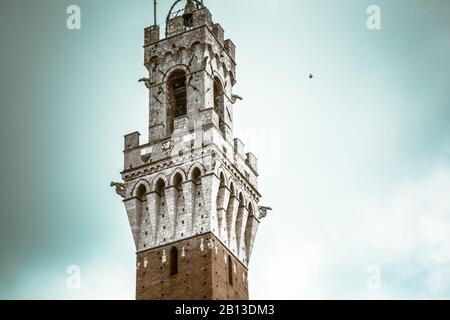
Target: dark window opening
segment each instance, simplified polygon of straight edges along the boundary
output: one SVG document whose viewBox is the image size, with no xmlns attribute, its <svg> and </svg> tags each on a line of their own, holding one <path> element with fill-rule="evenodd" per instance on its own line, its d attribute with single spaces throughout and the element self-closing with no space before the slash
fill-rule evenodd
<svg viewBox="0 0 450 320">
<path fill-rule="evenodd" d="M 199 168 L 195 168 L 192 174 L 192 179 L 193 183 L 197 185 L 201 184 L 201 172 Z"/>
<path fill-rule="evenodd" d="M 233 286 L 233 275 L 232 260 L 230 256 L 228 256 L 228 280 L 230 285 Z"/>
<path fill-rule="evenodd" d="M 178 251 L 176 247 L 173 247 L 170 252 L 170 275 L 177 275 L 178 273 Z"/>
<path fill-rule="evenodd" d="M 183 23 L 186 29 L 187 30 L 188 30 L 193 27 L 193 12 L 197 9 L 196 5 L 193 0 L 188 0 L 186 5 L 184 9 L 183 18 Z"/>
<path fill-rule="evenodd" d="M 225 135 L 225 120 L 224 99 L 224 93 L 223 86 L 219 78 L 215 76 L 214 81 L 214 108 L 219 118 L 219 127 L 222 134 Z"/>
<path fill-rule="evenodd" d="M 144 185 L 140 185 L 138 188 L 136 196 L 139 201 L 143 202 L 147 201 L 146 195 L 147 193 L 146 187 Z"/>
<path fill-rule="evenodd" d="M 188 30 L 193 27 L 193 14 L 187 14 L 183 16 L 184 20 L 183 18 L 184 25 L 186 28 L 186 30 Z"/>
<path fill-rule="evenodd" d="M 170 133 L 174 132 L 174 119 L 183 116 L 187 115 L 187 98 L 186 77 L 186 73 L 182 70 L 175 70 L 170 76 L 168 80 L 168 96 L 167 125 Z"/>
<path fill-rule="evenodd" d="M 158 195 L 162 196 L 164 192 L 165 186 L 165 182 L 161 179 L 160 178 L 156 184 L 156 191 L 158 194 Z M 162 205 L 164 205 L 164 202 L 162 202 Z"/>
<path fill-rule="evenodd" d="M 174 186 L 177 191 L 182 191 L 182 184 L 183 180 L 181 174 L 179 173 L 177 173 L 174 178 Z"/>
</svg>

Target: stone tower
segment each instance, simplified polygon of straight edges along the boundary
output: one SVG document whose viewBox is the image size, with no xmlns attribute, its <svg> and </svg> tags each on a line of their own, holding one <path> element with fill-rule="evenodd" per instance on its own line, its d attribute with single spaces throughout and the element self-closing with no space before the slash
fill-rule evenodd
<svg viewBox="0 0 450 320">
<path fill-rule="evenodd" d="M 259 208 L 260 195 L 257 188 L 257 160 L 252 153 L 245 153 L 243 143 L 233 136 L 233 105 L 242 98 L 232 93 L 236 78 L 235 46 L 232 41 L 224 38 L 224 31 L 218 23 L 214 23 L 210 12 L 201 1 L 187 0 L 177 0 L 173 5 L 167 17 L 165 37 L 161 39 L 155 16 L 155 24 L 145 29 L 145 66 L 149 72 L 148 78 L 141 79 L 149 90 L 149 141 L 141 144 L 139 132 L 125 135 L 123 183 L 112 183 L 123 198 L 137 252 L 137 272 L 136 299 L 155 300 L 165 299 L 178 300 L 248 299 L 248 267 L 260 219 L 265 215 L 265 208 Z"/>
</svg>

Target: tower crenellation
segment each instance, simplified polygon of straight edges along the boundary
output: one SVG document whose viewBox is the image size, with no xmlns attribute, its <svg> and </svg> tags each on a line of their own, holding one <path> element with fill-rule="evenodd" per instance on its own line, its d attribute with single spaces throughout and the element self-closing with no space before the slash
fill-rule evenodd
<svg viewBox="0 0 450 320">
<path fill-rule="evenodd" d="M 232 92 L 236 81 L 235 44 L 230 40 L 224 38 L 224 30 L 218 23 L 214 23 L 210 11 L 203 5 L 203 1 L 188 0 L 181 10 L 176 11 L 177 6 L 183 1 L 177 0 L 167 15 L 165 37 L 160 39 L 160 30 L 157 24 L 145 29 L 144 46 L 144 64 L 148 72 L 148 78 L 141 79 L 149 90 L 149 140 L 142 144 L 138 131 L 125 136 L 122 194 L 137 252 L 137 299 L 248 299 L 247 271 L 260 219 L 258 206 L 261 196 L 258 191 L 257 158 L 251 153 L 246 151 L 243 142 L 233 136 L 233 110 L 236 102 L 243 99 Z M 177 296 L 173 291 L 187 284 L 186 296 Z M 180 281 L 181 273 L 190 280 Z M 203 270 L 200 276 L 196 268 Z"/>
</svg>

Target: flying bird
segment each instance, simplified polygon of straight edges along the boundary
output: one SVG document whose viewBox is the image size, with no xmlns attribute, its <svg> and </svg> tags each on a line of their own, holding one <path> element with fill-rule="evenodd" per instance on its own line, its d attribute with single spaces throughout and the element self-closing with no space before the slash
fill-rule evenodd
<svg viewBox="0 0 450 320">
<path fill-rule="evenodd" d="M 309 79 L 312 79 L 314 77 L 310 72 L 309 77 Z"/>
</svg>

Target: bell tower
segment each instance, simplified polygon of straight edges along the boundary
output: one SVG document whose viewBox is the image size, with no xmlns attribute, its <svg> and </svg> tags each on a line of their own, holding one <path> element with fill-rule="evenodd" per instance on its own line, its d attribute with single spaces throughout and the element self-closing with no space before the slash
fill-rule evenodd
<svg viewBox="0 0 450 320">
<path fill-rule="evenodd" d="M 219 23 L 214 23 L 210 12 L 200 0 L 176 0 L 172 6 L 166 20 L 166 28 L 163 39 L 155 17 L 155 24 L 145 29 L 144 46 L 144 63 L 149 77 L 141 79 L 149 92 L 149 140 L 141 144 L 139 132 L 125 135 L 123 183 L 113 183 L 125 206 L 137 251 L 137 271 L 136 298 L 148 300 L 248 299 L 248 268 L 258 226 L 267 208 L 259 208 L 260 195 L 257 184 L 257 158 L 251 153 L 246 153 L 242 142 L 233 136 L 233 115 L 235 103 L 242 98 L 232 92 L 236 81 L 236 67 L 235 46 L 231 40 L 224 38 L 224 31 Z"/>
</svg>

